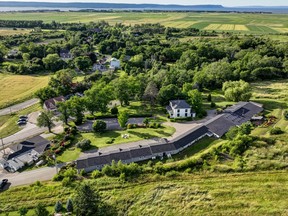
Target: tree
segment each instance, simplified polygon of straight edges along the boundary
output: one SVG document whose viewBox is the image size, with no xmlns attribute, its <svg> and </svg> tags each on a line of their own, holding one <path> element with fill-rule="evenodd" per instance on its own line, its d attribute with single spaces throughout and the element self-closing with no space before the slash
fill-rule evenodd
<svg viewBox="0 0 288 216">
<path fill-rule="evenodd" d="M 56 213 L 58 213 L 62 211 L 63 207 L 61 202 L 59 201 L 57 201 L 54 208 Z"/>
<path fill-rule="evenodd" d="M 57 95 L 66 95 L 70 93 L 71 93 L 71 88 L 73 83 L 73 79 L 75 76 L 75 71 L 74 71 L 70 69 L 62 69 L 64 70 L 60 70 L 55 73 L 55 76 L 51 77 L 50 81 L 49 82 L 49 86 L 54 89 L 55 92 L 57 92 Z"/>
<path fill-rule="evenodd" d="M 43 104 L 44 104 L 45 101 L 51 98 L 53 98 L 57 96 L 57 94 L 55 90 L 49 86 L 42 88 L 38 90 L 35 94 L 35 96 L 39 98 L 40 99 L 40 103 Z"/>
<path fill-rule="evenodd" d="M 85 71 L 91 67 L 92 66 L 92 62 L 90 58 L 87 56 L 81 56 L 76 58 L 75 57 L 74 62 L 76 67 L 80 70 Z"/>
<path fill-rule="evenodd" d="M 95 133 L 101 133 L 105 131 L 107 127 L 107 126 L 106 122 L 105 122 L 101 120 L 98 120 L 94 122 L 92 126 L 93 129 Z"/>
<path fill-rule="evenodd" d="M 76 144 L 76 147 L 82 150 L 83 151 L 89 150 L 91 147 L 91 141 L 88 139 L 84 139 L 80 141 Z"/>
<path fill-rule="evenodd" d="M 39 203 L 38 203 L 35 210 L 35 216 L 49 216 L 49 212 L 48 211 L 43 204 Z"/>
<path fill-rule="evenodd" d="M 227 100 L 236 102 L 243 101 L 249 101 L 252 95 L 251 90 L 250 84 L 242 80 L 239 81 L 228 81 L 224 83 L 222 89 Z"/>
<path fill-rule="evenodd" d="M 66 102 L 59 102 L 57 105 L 58 110 L 60 113 L 59 119 L 65 123 L 67 126 L 68 124 L 68 120 L 70 116 L 71 113 L 69 112 L 71 111 L 69 107 L 69 104 Z"/>
<path fill-rule="evenodd" d="M 73 203 L 71 199 L 68 199 L 66 204 L 66 208 L 67 212 L 68 212 L 72 213 L 73 211 Z"/>
<path fill-rule="evenodd" d="M 75 123 L 76 125 L 80 125 L 83 121 L 84 115 L 83 116 L 84 106 L 84 102 L 83 98 L 82 98 L 75 96 L 71 98 L 67 101 L 67 103 L 69 107 L 71 116 L 75 118 L 76 118 Z"/>
<path fill-rule="evenodd" d="M 51 130 L 54 125 L 53 120 L 52 120 L 54 116 L 53 112 L 49 111 L 42 111 L 38 118 L 37 119 L 37 126 L 42 127 L 48 127 L 48 129 L 51 134 L 52 131 Z"/>
<path fill-rule="evenodd" d="M 159 93 L 157 86 L 154 82 L 149 82 L 144 92 L 143 98 L 149 101 L 152 107 L 154 105 L 158 95 L 158 91 Z"/>
<path fill-rule="evenodd" d="M 168 105 L 168 104 L 170 100 L 174 100 L 183 98 L 183 96 L 180 89 L 175 85 L 173 84 L 171 84 L 167 86 L 163 86 L 160 90 L 157 98 L 160 104 L 163 105 Z"/>
<path fill-rule="evenodd" d="M 209 93 L 207 97 L 207 101 L 210 102 L 212 102 L 212 97 L 210 93 Z"/>
<path fill-rule="evenodd" d="M 21 216 L 25 216 L 28 212 L 28 211 L 27 207 L 20 207 L 20 210 L 19 208 L 18 212 L 20 215 Z"/>
<path fill-rule="evenodd" d="M 192 90 L 191 89 L 188 93 L 188 98 L 189 98 L 188 100 L 191 105 L 193 110 L 197 113 L 201 113 L 202 109 L 202 96 L 201 92 L 200 92 L 196 89 Z"/>
<path fill-rule="evenodd" d="M 81 184 L 78 188 L 76 192 L 76 194 L 74 198 L 74 203 L 75 211 L 76 215 L 81 216 L 92 216 L 99 215 L 101 202 L 101 198 L 99 194 L 99 192 L 94 190 L 91 185 L 87 184 Z"/>
<path fill-rule="evenodd" d="M 54 72 L 61 69 L 63 67 L 64 63 L 62 59 L 60 58 L 58 54 L 48 54 L 47 57 L 43 58 L 43 62 L 45 66 L 45 68 Z"/>
<path fill-rule="evenodd" d="M 129 119 L 129 115 L 127 111 L 123 111 L 119 113 L 118 116 L 118 121 L 119 125 L 123 128 L 125 128 L 127 123 Z"/>
<path fill-rule="evenodd" d="M 143 121 L 143 124 L 147 127 L 148 127 L 150 120 L 149 118 L 145 118 Z"/>
<path fill-rule="evenodd" d="M 84 101 L 86 109 L 87 109 L 93 116 L 95 112 L 103 112 L 101 113 L 107 112 L 107 106 L 111 100 L 112 98 L 112 91 L 111 86 L 108 85 L 104 82 L 99 82 L 101 83 L 96 83 L 92 88 L 86 91 L 85 91 L 84 95 L 85 93 Z"/>
</svg>

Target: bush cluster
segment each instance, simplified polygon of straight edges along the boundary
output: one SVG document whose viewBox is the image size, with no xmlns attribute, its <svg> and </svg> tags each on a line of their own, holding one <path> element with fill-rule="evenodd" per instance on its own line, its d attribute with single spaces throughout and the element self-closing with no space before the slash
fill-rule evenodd
<svg viewBox="0 0 288 216">
<path fill-rule="evenodd" d="M 91 147 L 91 141 L 87 139 L 84 139 L 80 141 L 76 144 L 76 147 L 81 149 L 81 151 L 85 151 L 90 149 Z"/>
</svg>

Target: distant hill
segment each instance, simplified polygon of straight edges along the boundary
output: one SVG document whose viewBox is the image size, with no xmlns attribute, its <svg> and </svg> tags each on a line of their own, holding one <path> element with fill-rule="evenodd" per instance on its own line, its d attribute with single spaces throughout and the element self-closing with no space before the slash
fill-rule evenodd
<svg viewBox="0 0 288 216">
<path fill-rule="evenodd" d="M 202 11 L 225 12 L 255 12 L 259 13 L 263 12 L 272 13 L 288 13 L 288 6 L 275 6 L 271 7 L 255 6 L 231 7 L 225 7 L 221 5 L 215 5 L 211 4 L 203 5 L 185 5 L 169 4 L 165 5 L 159 4 L 135 4 L 113 3 L 83 3 L 79 2 L 69 3 L 63 3 L 41 2 L 22 2 L 0 1 L 0 11 L 20 11 L 43 10 L 59 10 L 64 11 L 75 10 L 84 10 L 88 9 L 95 10 L 144 10 L 167 11 Z"/>
<path fill-rule="evenodd" d="M 47 8 L 77 8 L 81 9 L 85 8 L 98 9 L 153 9 L 157 10 L 161 9 L 168 10 L 174 10 L 175 8 L 178 10 L 203 10 L 201 9 L 208 10 L 214 10 L 221 9 L 225 8 L 221 5 L 179 5 L 173 4 L 169 5 L 153 4 L 131 4 L 109 3 L 62 3 L 40 2 L 15 2 L 3 1 L 5 2 L 0 2 L 0 7 L 24 7 Z"/>
</svg>

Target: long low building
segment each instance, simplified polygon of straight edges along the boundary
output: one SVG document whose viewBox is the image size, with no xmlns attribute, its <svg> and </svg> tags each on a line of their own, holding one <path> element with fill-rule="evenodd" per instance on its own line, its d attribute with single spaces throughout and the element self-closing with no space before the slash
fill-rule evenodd
<svg viewBox="0 0 288 216">
<path fill-rule="evenodd" d="M 93 154 L 90 154 L 86 157 L 79 158 L 76 162 L 76 166 L 78 170 L 84 170 L 88 172 L 95 170 L 102 170 L 103 166 L 111 164 L 113 161 L 117 162 L 121 160 L 122 162 L 127 164 L 129 163 L 143 161 L 156 158 L 157 157 L 161 157 L 174 155 L 193 145 L 198 141 L 206 136 L 212 137 L 213 136 L 219 138 L 225 134 L 231 127 L 240 125 L 245 122 L 250 121 L 253 116 L 263 111 L 262 105 L 252 102 L 240 102 L 224 110 L 223 114 L 218 115 L 214 118 L 183 134 L 170 142 L 165 140 L 161 142 L 151 144 L 147 144 L 130 147 L 123 149 L 120 148 L 116 150 L 101 152 L 101 150 Z"/>
</svg>

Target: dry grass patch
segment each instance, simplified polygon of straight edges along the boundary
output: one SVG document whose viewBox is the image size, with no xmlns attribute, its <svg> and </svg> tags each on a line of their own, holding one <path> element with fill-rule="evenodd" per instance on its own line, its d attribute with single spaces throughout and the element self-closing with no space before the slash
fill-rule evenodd
<svg viewBox="0 0 288 216">
<path fill-rule="evenodd" d="M 14 104 L 33 97 L 34 93 L 41 88 L 46 87 L 49 81 L 49 76 L 38 76 L 20 75 L 16 75 L 0 74 L 0 84 L 1 88 L 0 95 L 0 108 L 2 107 L 6 107 L 12 104 Z"/>
</svg>

